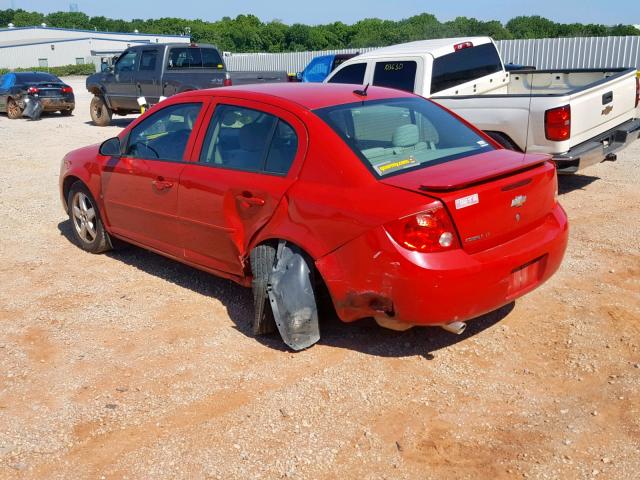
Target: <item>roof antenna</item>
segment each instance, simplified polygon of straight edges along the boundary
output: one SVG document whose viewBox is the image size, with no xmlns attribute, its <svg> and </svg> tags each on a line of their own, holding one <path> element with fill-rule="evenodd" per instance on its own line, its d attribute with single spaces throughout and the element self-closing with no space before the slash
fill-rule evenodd
<svg viewBox="0 0 640 480">
<path fill-rule="evenodd" d="M 370 84 L 368 83 L 362 90 L 358 89 L 354 90 L 353 93 L 360 96 L 366 97 L 367 95 L 367 91 L 369 87 Z"/>
</svg>

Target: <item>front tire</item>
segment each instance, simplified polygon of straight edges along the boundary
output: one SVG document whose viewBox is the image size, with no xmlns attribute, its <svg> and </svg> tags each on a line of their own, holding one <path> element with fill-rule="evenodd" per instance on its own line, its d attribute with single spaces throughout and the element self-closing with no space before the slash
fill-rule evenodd
<svg viewBox="0 0 640 480">
<path fill-rule="evenodd" d="M 263 335 L 275 332 L 277 328 L 275 322 L 268 297 L 267 289 L 270 275 L 272 271 L 275 262 L 276 250 L 273 246 L 266 244 L 258 246 L 251 251 L 250 260 L 253 279 L 252 282 L 252 289 L 254 300 L 254 317 L 252 323 L 252 333 L 255 335 Z"/>
<path fill-rule="evenodd" d="M 22 110 L 14 99 L 9 99 L 7 103 L 7 115 L 9 119 L 20 119 L 22 116 L 23 108 Z"/>
<path fill-rule="evenodd" d="M 107 106 L 103 98 L 99 96 L 94 96 L 91 101 L 90 108 L 90 113 L 92 120 L 96 126 L 107 126 L 111 124 L 112 117 L 113 113 L 111 109 Z"/>
<path fill-rule="evenodd" d="M 80 182 L 76 182 L 72 186 L 67 197 L 68 213 L 72 226 L 72 232 L 77 244 L 84 250 L 93 253 L 101 253 L 110 250 L 112 247 L 108 234 L 104 228 L 96 202 L 86 186 Z"/>
</svg>

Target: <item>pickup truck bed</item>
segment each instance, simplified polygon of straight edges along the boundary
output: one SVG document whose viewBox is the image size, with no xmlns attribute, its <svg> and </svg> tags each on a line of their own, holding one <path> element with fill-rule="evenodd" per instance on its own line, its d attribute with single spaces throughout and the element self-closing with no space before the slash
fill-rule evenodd
<svg viewBox="0 0 640 480">
<path fill-rule="evenodd" d="M 640 120 L 635 119 L 636 111 L 632 107 L 636 99 L 635 69 L 591 69 L 558 71 L 524 70 L 508 73 L 508 83 L 476 95 L 434 95 L 432 99 L 451 109 L 490 134 L 505 135 L 514 147 L 522 151 L 552 153 L 561 173 L 571 173 L 606 159 L 615 159 L 615 153 L 637 138 L 640 133 Z M 556 107 L 569 105 L 571 137 L 563 141 L 549 141 L 545 129 L 545 112 Z"/>
</svg>

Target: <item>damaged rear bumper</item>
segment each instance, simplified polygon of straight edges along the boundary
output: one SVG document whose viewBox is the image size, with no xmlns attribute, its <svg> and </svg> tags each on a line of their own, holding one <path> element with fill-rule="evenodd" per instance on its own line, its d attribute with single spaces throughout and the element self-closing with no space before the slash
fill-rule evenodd
<svg viewBox="0 0 640 480">
<path fill-rule="evenodd" d="M 383 315 L 408 324 L 430 326 L 445 325 L 455 321 L 465 321 L 495 310 L 534 289 L 553 275 L 562 261 L 568 240 L 568 225 L 566 215 L 558 204 L 542 224 L 525 235 L 485 251 L 470 254 L 461 249 L 441 253 L 423 254 L 404 249 L 391 240 L 381 227 L 373 230 L 343 246 L 334 252 L 318 260 L 316 264 L 329 290 L 339 317 L 346 323 L 366 317 L 379 318 Z"/>
</svg>

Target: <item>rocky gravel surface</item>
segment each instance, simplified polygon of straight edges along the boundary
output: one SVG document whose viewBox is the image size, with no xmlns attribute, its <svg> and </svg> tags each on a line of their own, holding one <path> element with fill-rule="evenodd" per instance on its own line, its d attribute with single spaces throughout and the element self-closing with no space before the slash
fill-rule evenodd
<svg viewBox="0 0 640 480">
<path fill-rule="evenodd" d="M 0 115 L 0 478 L 6 479 L 479 479 L 638 479 L 640 462 L 640 142 L 623 153 L 617 162 L 593 166 L 579 175 L 561 178 L 560 198 L 571 220 L 571 237 L 566 259 L 559 272 L 545 285 L 515 303 L 472 322 L 460 338 L 439 329 L 414 329 L 401 333 L 384 330 L 369 321 L 346 325 L 331 317 L 322 318 L 322 341 L 311 349 L 295 354 L 286 350 L 277 337 L 252 338 L 249 326 L 252 310 L 249 290 L 131 246 L 98 257 L 82 251 L 69 241 L 71 227 L 61 207 L 58 190 L 59 161 L 67 151 L 114 136 L 131 119 L 118 119 L 115 126 L 101 129 L 89 124 L 88 101 L 81 79 L 69 79 L 78 94 L 78 106 L 74 117 L 45 116 L 39 122 L 11 121 Z"/>
</svg>

